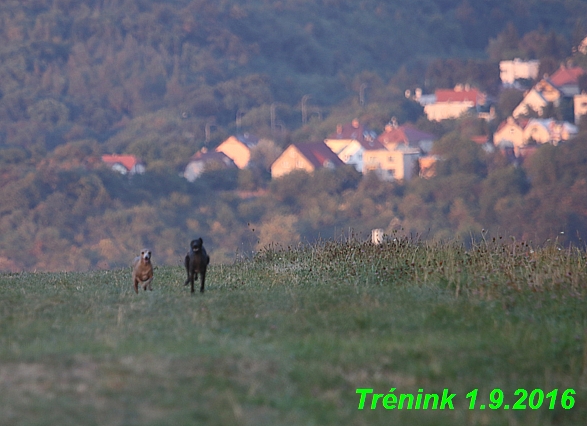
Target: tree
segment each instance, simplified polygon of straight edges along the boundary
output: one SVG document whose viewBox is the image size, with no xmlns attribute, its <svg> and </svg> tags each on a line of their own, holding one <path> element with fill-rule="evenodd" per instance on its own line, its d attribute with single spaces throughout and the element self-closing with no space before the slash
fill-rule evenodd
<svg viewBox="0 0 587 426">
<path fill-rule="evenodd" d="M 487 167 L 486 158 L 482 150 L 478 145 L 467 138 L 463 137 L 456 133 L 452 133 L 442 138 L 436 142 L 433 148 L 432 153 L 440 156 L 442 160 L 437 163 L 436 170 L 437 176 L 448 176 L 454 173 L 465 173 L 475 175 L 479 177 L 484 177 L 487 172 Z"/>
<path fill-rule="evenodd" d="M 500 92 L 496 108 L 499 115 L 499 121 L 503 120 L 510 116 L 514 110 L 520 103 L 524 97 L 524 93 L 516 89 L 504 89 Z"/>
<path fill-rule="evenodd" d="M 510 21 L 502 32 L 494 39 L 489 39 L 489 44 L 487 48 L 487 52 L 491 60 L 496 61 L 507 60 L 511 60 L 517 57 L 520 57 L 524 59 L 529 59 L 522 55 L 522 53 L 519 47 L 519 37 L 518 32 L 514 24 Z"/>
<path fill-rule="evenodd" d="M 479 218 L 488 228 L 489 224 L 503 222 L 505 218 L 500 218 L 496 210 L 496 206 L 503 205 L 505 199 L 520 199 L 526 194 L 530 187 L 526 174 L 522 168 L 510 165 L 505 167 L 496 169 L 491 172 L 483 182 L 481 186 L 480 210 Z"/>
</svg>

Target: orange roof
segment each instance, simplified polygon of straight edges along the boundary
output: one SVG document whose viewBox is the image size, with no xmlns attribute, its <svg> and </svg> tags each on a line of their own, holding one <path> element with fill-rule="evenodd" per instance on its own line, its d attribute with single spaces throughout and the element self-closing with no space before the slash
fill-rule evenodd
<svg viewBox="0 0 587 426">
<path fill-rule="evenodd" d="M 377 140 L 383 144 L 403 143 L 407 144 L 409 142 L 404 130 L 400 127 L 386 126 L 385 130 L 382 134 L 378 136 Z"/>
<path fill-rule="evenodd" d="M 486 135 L 477 135 L 470 137 L 470 140 L 475 143 L 479 144 L 483 144 L 487 142 L 488 140 L 488 136 Z"/>
<path fill-rule="evenodd" d="M 139 162 L 135 156 L 129 155 L 106 154 L 102 156 L 102 160 L 106 163 L 111 164 L 115 164 L 117 163 L 123 165 L 126 169 L 130 171 Z"/>
<path fill-rule="evenodd" d="M 569 84 L 578 84 L 578 78 L 586 72 L 580 67 L 576 67 L 568 68 L 562 64 L 557 71 L 549 78 L 554 85 L 558 87 Z"/>
<path fill-rule="evenodd" d="M 416 145 L 423 140 L 432 140 L 436 139 L 434 135 L 422 131 L 410 124 L 406 124 L 396 127 L 391 124 L 387 124 L 384 132 L 378 136 L 377 140 L 385 145 L 389 144 L 400 143 Z"/>
<path fill-rule="evenodd" d="M 479 99 L 482 95 L 480 91 L 476 88 L 472 88 L 467 90 L 465 89 L 460 90 L 448 89 L 438 89 L 435 91 L 436 99 L 436 103 L 445 102 L 471 102 L 475 105 L 477 105 Z"/>
</svg>

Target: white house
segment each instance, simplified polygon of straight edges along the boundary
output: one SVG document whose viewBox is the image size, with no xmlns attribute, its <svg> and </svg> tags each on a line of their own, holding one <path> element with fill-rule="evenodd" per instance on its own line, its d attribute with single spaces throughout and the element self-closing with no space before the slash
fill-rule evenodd
<svg viewBox="0 0 587 426">
<path fill-rule="evenodd" d="M 574 96 L 574 123 L 579 126 L 582 115 L 587 115 L 587 93 L 582 93 Z"/>
<path fill-rule="evenodd" d="M 435 102 L 424 106 L 424 111 L 430 121 L 438 121 L 457 118 L 471 110 L 475 110 L 478 106 L 485 105 L 486 100 L 486 96 L 476 88 L 471 88 L 468 86 L 457 85 L 454 89 L 437 89 L 435 92 Z"/>
<path fill-rule="evenodd" d="M 578 133 L 578 128 L 573 124 L 566 122 L 557 121 L 551 118 L 547 119 L 530 119 L 524 130 L 524 135 L 526 142 L 533 140 L 538 143 L 551 143 L 556 146 L 559 142 L 569 140 Z"/>
<path fill-rule="evenodd" d="M 366 151 L 381 149 L 386 149 L 383 145 L 376 140 L 376 133 L 366 128 L 355 118 L 351 123 L 343 124 L 339 124 L 335 132 L 323 141 L 345 164 L 353 165 L 359 173 L 363 171 L 363 160 Z"/>
<path fill-rule="evenodd" d="M 132 155 L 106 154 L 102 156 L 102 161 L 106 164 L 110 166 L 113 170 L 119 173 L 124 175 L 129 174 L 131 175 L 136 174 L 141 174 L 145 172 L 145 165 L 138 159 Z"/>
<path fill-rule="evenodd" d="M 504 149 L 512 148 L 516 156 L 519 156 L 521 147 L 525 146 L 527 141 L 524 134 L 524 130 L 528 123 L 529 119 L 519 119 L 517 120 L 510 116 L 510 117 L 499 125 L 493 136 L 494 145 L 499 148 Z"/>
<path fill-rule="evenodd" d="M 543 93 L 535 88 L 531 88 L 526 94 L 521 102 L 516 107 L 512 112 L 512 116 L 517 119 L 523 116 L 527 116 L 533 114 L 533 113 L 541 116 L 544 108 L 548 105 L 549 102 L 543 94 Z M 552 102 L 555 106 L 558 105 L 558 98 Z M 552 89 L 556 90 L 555 88 Z"/>
<path fill-rule="evenodd" d="M 560 105 L 560 100 L 564 97 L 572 97 L 579 94 L 579 89 L 578 78 L 585 73 L 580 67 L 567 67 L 563 65 L 551 76 L 541 79 L 531 90 L 527 92 L 522 101 L 514 110 L 512 114 L 514 118 L 518 118 L 522 116 L 531 114 L 533 110 L 537 115 L 541 116 L 544 108 L 551 102 L 555 107 Z"/>
<path fill-rule="evenodd" d="M 416 148 L 403 147 L 393 150 L 382 149 L 366 151 L 362 173 L 375 172 L 380 179 L 389 181 L 398 180 L 403 180 L 407 181 L 413 178 L 416 174 L 418 160 L 420 156 L 420 150 Z"/>
<path fill-rule="evenodd" d="M 537 78 L 538 76 L 540 61 L 537 60 L 523 61 L 517 57 L 516 59 L 507 61 L 501 61 L 499 65 L 500 67 L 500 77 L 503 85 L 510 86 L 514 84 L 516 79 L 528 79 L 533 80 Z"/>
</svg>

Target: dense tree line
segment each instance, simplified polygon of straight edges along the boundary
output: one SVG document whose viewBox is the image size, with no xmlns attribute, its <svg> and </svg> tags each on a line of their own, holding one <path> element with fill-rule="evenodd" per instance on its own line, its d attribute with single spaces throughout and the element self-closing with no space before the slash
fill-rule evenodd
<svg viewBox="0 0 587 426">
<path fill-rule="evenodd" d="M 587 5 L 567 0 L 548 2 L 518 0 L 512 1 L 473 2 L 466 0 L 423 0 L 399 2 L 326 0 L 312 2 L 295 0 L 277 2 L 236 0 L 217 2 L 190 0 L 163 2 L 152 0 L 88 0 L 81 2 L 62 0 L 27 0 L 0 4 L 0 80 L 0 144 L 23 147 L 30 157 L 38 158 L 62 143 L 87 138 L 96 140 L 109 150 L 127 150 L 142 154 L 149 160 L 163 159 L 178 167 L 188 147 L 192 150 L 207 140 L 216 141 L 236 130 L 237 115 L 243 127 L 267 131 L 270 105 L 275 105 L 281 127 L 293 132 L 301 126 L 300 99 L 310 93 L 312 105 L 321 116 L 366 86 L 369 102 L 377 92 L 371 81 L 379 79 L 401 95 L 407 87 L 422 86 L 427 91 L 469 82 L 495 93 L 499 76 L 496 62 L 503 58 L 540 58 L 545 72 L 552 71 L 587 31 L 580 18 L 587 14 Z M 155 150 L 153 140 L 162 147 Z"/>
<path fill-rule="evenodd" d="M 583 188 L 581 138 L 562 147 L 544 147 L 521 167 L 510 166 L 497 153 L 487 154 L 469 140 L 473 129 L 487 133 L 492 130 L 477 122 L 431 123 L 424 119 L 421 105 L 404 97 L 405 90 L 421 87 L 427 92 L 465 82 L 479 87 L 495 97 L 499 114 L 506 116 L 516 104 L 520 92 L 499 91 L 499 59 L 541 59 L 542 72 L 553 72 L 587 32 L 579 18 L 587 15 L 587 5 L 572 0 L 472 2 L 468 0 L 366 1 L 337 0 L 229 1 L 179 0 L 162 2 L 155 0 L 25 0 L 0 4 L 0 260 L 0 270 L 49 270 L 124 267 L 143 244 L 154 248 L 157 262 L 179 264 L 189 235 L 204 235 L 216 261 L 230 261 L 236 252 L 247 254 L 273 241 L 293 245 L 355 232 L 367 235 L 373 227 L 437 238 L 479 236 L 483 228 L 522 238 L 547 238 L 557 231 L 561 240 L 577 242 L 584 231 L 585 210 L 577 196 Z M 436 179 L 414 181 L 405 185 L 378 181 L 374 176 L 359 176 L 351 169 L 292 175 L 270 183 L 266 168 L 226 173 L 212 169 L 192 185 L 178 175 L 191 155 L 206 144 L 209 148 L 239 130 L 274 139 L 281 148 L 291 141 L 321 140 L 340 123 L 355 118 L 380 131 L 393 115 L 402 123 L 412 121 L 441 138 L 436 149 L 443 157 Z M 110 152 L 136 154 L 147 163 L 147 174 L 128 177 L 118 175 L 100 165 L 100 155 Z M 307 123 L 303 126 L 300 101 L 309 94 Z M 584 54 L 572 59 L 587 66 Z"/>
<path fill-rule="evenodd" d="M 237 256 L 245 256 L 274 243 L 286 246 L 357 235 L 368 239 L 372 228 L 383 228 L 388 235 L 409 235 L 419 238 L 470 241 L 491 236 L 531 240 L 538 243 L 555 238 L 563 244 L 571 243 L 582 246 L 587 230 L 587 208 L 584 195 L 587 188 L 587 134 L 583 133 L 573 141 L 557 146 L 545 145 L 520 166 L 511 165 L 500 151 L 488 153 L 456 131 L 445 135 L 433 149 L 444 158 L 437 164 L 437 176 L 432 179 L 417 178 L 405 184 L 380 181 L 375 175 L 360 176 L 351 166 L 335 170 L 320 170 L 311 175 L 299 171 L 273 181 L 261 180 L 254 184 L 247 170 L 230 173 L 211 170 L 193 184 L 167 170 L 124 177 L 102 166 L 84 163 L 92 147 L 86 144 L 66 153 L 58 149 L 42 163 L 25 171 L 18 166 L 4 166 L 6 182 L 0 190 L 0 268 L 4 270 L 36 269 L 47 270 L 108 268 L 127 266 L 138 247 L 148 246 L 154 249 L 158 264 L 180 264 L 190 236 L 203 235 L 217 262 L 230 262 Z"/>
</svg>

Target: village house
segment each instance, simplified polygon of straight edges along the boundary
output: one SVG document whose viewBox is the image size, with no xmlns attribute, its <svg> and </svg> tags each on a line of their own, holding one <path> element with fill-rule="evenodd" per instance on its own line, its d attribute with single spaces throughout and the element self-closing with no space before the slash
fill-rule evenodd
<svg viewBox="0 0 587 426">
<path fill-rule="evenodd" d="M 341 124 L 337 125 L 336 131 L 327 137 L 324 142 L 345 164 L 353 165 L 357 171 L 362 172 L 363 168 L 363 155 L 366 150 L 381 149 L 384 147 L 376 141 L 376 133 L 368 129 L 357 119 L 353 119 L 351 123 Z"/>
<path fill-rule="evenodd" d="M 124 155 L 110 154 L 106 154 L 102 156 L 102 161 L 109 166 L 115 171 L 121 174 L 126 175 L 141 174 L 145 172 L 145 165 L 133 155 Z"/>
<path fill-rule="evenodd" d="M 585 37 L 579 44 L 576 49 L 579 52 L 584 55 L 587 55 L 587 37 Z M 575 51 L 575 49 L 572 50 Z"/>
<path fill-rule="evenodd" d="M 523 156 L 523 151 L 527 149 L 529 145 L 549 143 L 556 145 L 560 142 L 568 140 L 577 134 L 578 128 L 571 123 L 558 121 L 551 118 L 549 119 L 515 119 L 511 116 L 507 120 L 500 124 L 493 137 L 494 144 L 496 147 L 506 151 L 511 149 L 516 158 Z"/>
<path fill-rule="evenodd" d="M 381 150 L 386 148 L 381 143 L 376 140 L 377 134 L 373 131 L 366 128 L 358 119 L 354 119 L 349 123 L 337 125 L 337 130 L 326 138 L 324 142 L 344 163 L 354 166 L 357 171 L 364 172 L 364 156 L 367 151 Z"/>
<path fill-rule="evenodd" d="M 207 170 L 212 169 L 236 169 L 237 167 L 233 160 L 223 153 L 214 151 L 209 152 L 204 148 L 193 156 L 192 156 L 183 173 L 184 178 L 190 182 L 194 182 L 198 178 Z"/>
<path fill-rule="evenodd" d="M 399 130 L 396 122 L 386 126 L 386 131 L 377 137 L 376 133 L 366 129 L 355 119 L 350 123 L 343 125 L 338 125 L 335 133 L 331 134 L 325 141 L 326 145 L 346 164 L 354 166 L 356 170 L 362 173 L 375 172 L 382 180 L 409 180 L 415 175 L 417 160 L 421 153 L 420 144 L 428 148 L 432 145 L 430 140 L 433 136 L 419 131 L 412 127 L 407 126 Z M 412 147 L 411 143 L 417 146 Z"/>
<path fill-rule="evenodd" d="M 562 92 L 548 79 L 542 79 L 531 89 L 526 93 L 523 99 L 513 111 L 512 116 L 517 118 L 534 114 L 541 116 L 545 107 L 551 102 L 554 106 L 558 106 L 562 97 Z"/>
<path fill-rule="evenodd" d="M 479 109 L 486 107 L 486 96 L 476 88 L 472 88 L 467 85 L 458 85 L 453 89 L 437 89 L 435 92 L 435 102 L 424 105 L 424 111 L 430 121 L 441 121 L 447 119 L 455 119 L 468 112 L 473 110 L 477 113 Z"/>
<path fill-rule="evenodd" d="M 501 81 L 504 86 L 513 86 L 518 79 L 522 79 L 535 80 L 538 76 L 540 61 L 536 60 L 523 61 L 517 57 L 516 59 L 507 61 L 501 61 L 499 65 L 500 69 L 500 77 Z"/>
<path fill-rule="evenodd" d="M 323 142 L 316 142 L 312 143 L 299 143 L 289 145 L 285 150 L 275 161 L 271 166 L 271 174 L 272 178 L 277 178 L 285 175 L 297 170 L 302 170 L 311 173 L 315 170 L 321 168 L 328 168 L 333 169 L 344 164 L 334 152 Z"/>
<path fill-rule="evenodd" d="M 377 137 L 377 141 L 381 143 L 389 150 L 395 150 L 399 146 L 414 148 L 420 149 L 424 155 L 429 153 L 436 138 L 434 135 L 420 130 L 410 124 L 406 124 L 399 126 L 396 121 L 392 119 L 392 122 L 387 124 L 383 133 L 382 133 Z"/>
<path fill-rule="evenodd" d="M 559 68 L 550 78 L 550 80 L 562 93 L 566 97 L 571 97 L 580 93 L 579 86 L 579 78 L 586 72 L 580 67 L 568 67 L 563 64 Z"/>
<path fill-rule="evenodd" d="M 582 116 L 587 115 L 587 93 L 582 93 L 574 96 L 574 122 L 577 126 L 580 124 Z"/>
<path fill-rule="evenodd" d="M 417 170 L 417 166 L 420 155 L 420 150 L 416 148 L 402 147 L 393 150 L 383 149 L 366 151 L 364 165 L 362 172 L 365 174 L 369 172 L 373 172 L 377 174 L 380 179 L 389 181 L 398 180 L 403 180 L 407 181 L 415 177 Z"/>
<path fill-rule="evenodd" d="M 550 143 L 557 146 L 559 142 L 568 140 L 575 136 L 578 132 L 578 128 L 573 124 L 549 118 L 550 119 L 530 119 L 524 130 L 524 136 L 527 142 L 534 141 L 539 144 Z"/>
<path fill-rule="evenodd" d="M 493 142 L 496 147 L 502 149 L 512 148 L 514 151 L 516 156 L 519 156 L 521 147 L 523 147 L 527 142 L 524 134 L 524 130 L 528 122 L 528 119 L 519 119 L 517 120 L 512 117 L 508 117 L 508 119 L 501 123 L 493 136 Z"/>
<path fill-rule="evenodd" d="M 527 92 L 522 100 L 512 113 L 513 118 L 517 118 L 534 114 L 542 116 L 544 108 L 551 102 L 557 108 L 560 104 L 560 100 L 564 97 L 572 97 L 580 93 L 579 88 L 578 79 L 584 72 L 582 68 L 578 67 L 569 68 L 562 64 L 561 67 L 551 76 L 546 76 L 537 83 Z"/>
<path fill-rule="evenodd" d="M 238 168 L 242 169 L 246 168 L 249 164 L 251 156 L 251 150 L 258 144 L 259 140 L 252 135 L 247 133 L 235 136 L 231 136 L 220 144 L 215 150 L 215 151 L 223 153 L 227 156 L 232 159 Z"/>
</svg>

